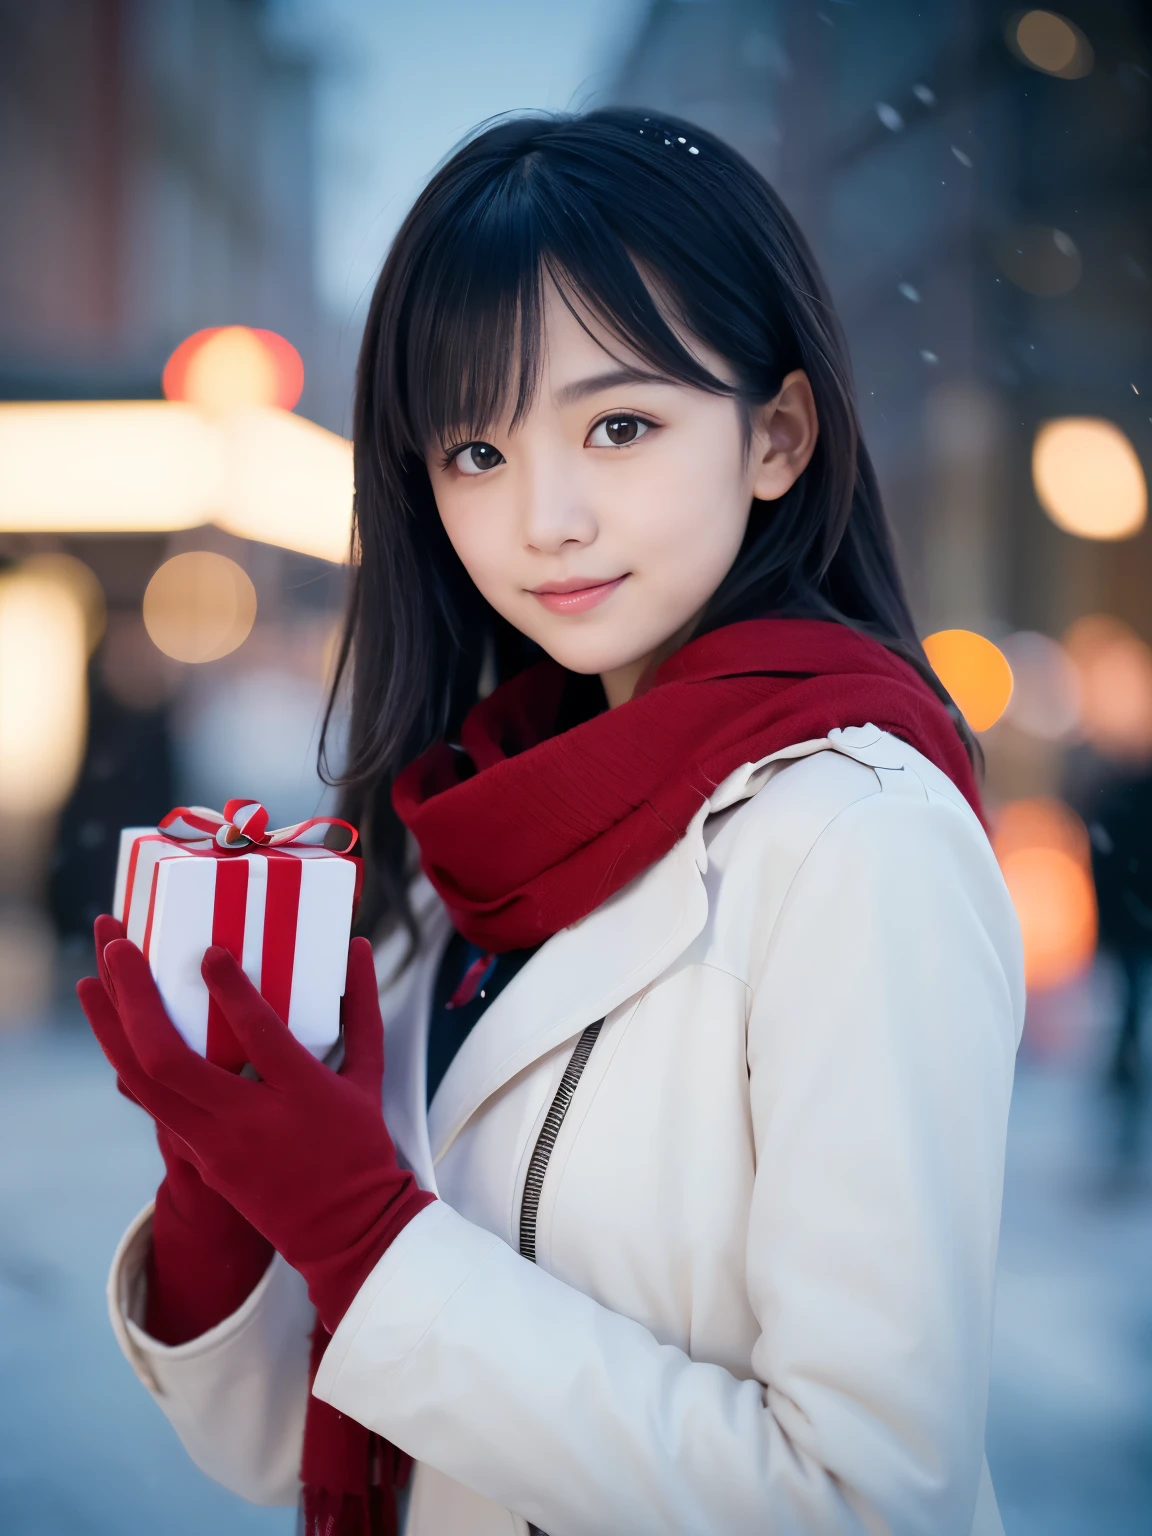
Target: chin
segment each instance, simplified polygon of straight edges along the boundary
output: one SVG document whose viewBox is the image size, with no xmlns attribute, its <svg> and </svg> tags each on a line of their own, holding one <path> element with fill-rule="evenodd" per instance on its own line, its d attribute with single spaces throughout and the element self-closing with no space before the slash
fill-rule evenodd
<svg viewBox="0 0 1152 1536">
<path fill-rule="evenodd" d="M 532 637 L 557 663 L 572 672 L 584 675 L 601 675 L 629 665 L 652 652 L 660 642 L 656 639 L 638 642 L 632 637 L 629 642 L 607 635 L 598 636 L 590 632 L 583 634 L 537 634 Z"/>
</svg>

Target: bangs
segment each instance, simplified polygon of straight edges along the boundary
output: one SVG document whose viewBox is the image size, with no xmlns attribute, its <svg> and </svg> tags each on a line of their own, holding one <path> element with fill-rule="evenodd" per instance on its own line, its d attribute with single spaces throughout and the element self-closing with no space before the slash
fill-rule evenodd
<svg viewBox="0 0 1152 1536">
<path fill-rule="evenodd" d="M 423 229 L 421 260 L 412 262 L 400 308 L 400 406 L 409 450 L 417 455 L 482 435 L 498 423 L 518 424 L 533 404 L 544 362 L 544 303 L 546 286 L 553 283 L 577 321 L 599 342 L 588 321 L 593 318 L 636 359 L 664 377 L 714 393 L 731 395 L 743 392 L 712 374 L 684 347 L 673 326 L 693 335 L 680 283 L 659 254 L 661 241 L 647 238 L 642 219 L 627 230 L 610 223 L 578 178 L 530 153 L 493 178 L 489 171 L 439 205 Z"/>
</svg>

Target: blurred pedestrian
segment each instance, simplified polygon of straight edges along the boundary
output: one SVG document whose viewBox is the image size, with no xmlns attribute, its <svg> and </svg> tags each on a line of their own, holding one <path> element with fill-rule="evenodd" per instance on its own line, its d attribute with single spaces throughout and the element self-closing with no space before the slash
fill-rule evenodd
<svg viewBox="0 0 1152 1536">
<path fill-rule="evenodd" d="M 1093 869 L 1099 912 L 1100 947 L 1115 958 L 1124 981 L 1123 1007 L 1109 1065 L 1109 1083 L 1125 1109 L 1122 1148 L 1130 1158 L 1138 1151 L 1140 1122 L 1148 1090 L 1148 1073 L 1145 1059 L 1142 1027 L 1147 1000 L 1147 982 L 1152 963 L 1152 771 L 1151 767 L 1138 775 L 1115 780 L 1099 797 L 1089 822 Z"/>
</svg>

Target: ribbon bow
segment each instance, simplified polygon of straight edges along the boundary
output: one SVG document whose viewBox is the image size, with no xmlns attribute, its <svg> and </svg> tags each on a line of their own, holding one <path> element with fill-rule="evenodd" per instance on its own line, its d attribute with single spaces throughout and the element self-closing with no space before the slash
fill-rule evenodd
<svg viewBox="0 0 1152 1536">
<path fill-rule="evenodd" d="M 273 848 L 289 845 L 326 846 L 339 853 L 348 853 L 357 841 L 358 833 L 348 822 L 333 817 L 314 817 L 291 826 L 268 831 L 268 814 L 264 806 L 254 801 L 232 799 L 225 804 L 223 814 L 201 806 L 176 807 L 159 822 L 158 831 L 173 840 L 203 847 L 215 846 L 227 852 L 242 852 L 250 848 Z M 334 847 L 328 840 L 331 830 L 339 828 L 347 835 L 341 847 Z"/>
</svg>

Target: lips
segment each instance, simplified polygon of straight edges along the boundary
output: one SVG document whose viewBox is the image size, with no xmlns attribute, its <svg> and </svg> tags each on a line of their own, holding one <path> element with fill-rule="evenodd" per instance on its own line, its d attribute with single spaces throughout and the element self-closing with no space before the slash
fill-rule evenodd
<svg viewBox="0 0 1152 1536">
<path fill-rule="evenodd" d="M 532 591 L 532 595 L 549 611 L 560 614 L 569 614 L 586 611 L 598 605 L 609 597 L 626 579 L 627 575 L 603 581 L 590 580 L 586 578 L 571 578 L 561 582 L 549 582 Z"/>
</svg>

